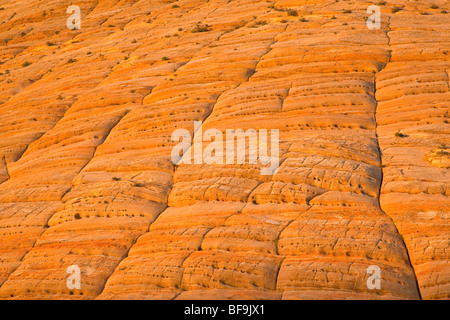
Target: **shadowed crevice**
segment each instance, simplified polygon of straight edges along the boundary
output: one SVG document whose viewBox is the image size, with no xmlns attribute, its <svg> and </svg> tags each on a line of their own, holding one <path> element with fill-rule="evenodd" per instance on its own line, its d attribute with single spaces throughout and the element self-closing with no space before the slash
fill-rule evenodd
<svg viewBox="0 0 450 320">
<path fill-rule="evenodd" d="M 420 299 L 422 300 L 420 289 L 418 282 L 417 276 L 411 260 L 408 248 L 404 240 L 404 238 L 399 231 L 394 221 L 391 216 L 386 213 L 381 207 L 380 198 L 381 195 L 384 177 L 383 170 L 383 156 L 381 148 L 379 142 L 377 117 L 378 101 L 376 98 L 377 88 L 377 75 L 384 70 L 391 61 L 392 57 L 392 50 L 389 50 L 389 59 L 383 67 L 376 73 L 374 73 L 373 84 L 373 95 L 375 103 L 374 113 L 375 133 L 377 148 L 379 158 L 380 176 L 381 174 L 380 181 L 378 192 L 377 201 L 379 209 L 392 221 L 392 224 L 396 230 L 403 245 L 407 256 L 407 262 L 411 269 L 413 273 L 417 292 Z M 390 49 L 391 39 L 388 32 L 391 32 L 390 21 L 391 17 L 388 18 L 386 36 L 388 39 L 388 45 Z"/>
</svg>

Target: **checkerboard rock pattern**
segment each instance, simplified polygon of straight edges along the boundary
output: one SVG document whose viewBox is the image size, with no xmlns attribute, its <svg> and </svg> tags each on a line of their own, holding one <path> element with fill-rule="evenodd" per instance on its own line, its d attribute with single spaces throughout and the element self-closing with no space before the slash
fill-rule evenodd
<svg viewBox="0 0 450 320">
<path fill-rule="evenodd" d="M 129 0 L 25 1 L 2 0 L 0 12 L 0 299 L 448 299 L 450 295 L 450 268 L 449 264 L 450 164 L 450 94 L 450 4 L 444 0 L 398 0 L 395 5 L 381 2 L 381 29 L 370 30 L 366 25 L 368 2 L 323 0 L 306 1 L 216 0 Z M 280 169 L 272 176 L 261 175 L 258 164 L 172 164 L 172 131 L 185 128 L 194 134 L 193 121 L 203 121 L 203 129 L 278 129 L 280 138 Z M 81 8 L 81 30 L 68 30 L 66 8 L 73 3 Z M 68 266 L 81 267 L 81 289 L 67 289 Z M 381 288 L 369 290 L 367 268 L 373 264 L 381 269 Z"/>
</svg>

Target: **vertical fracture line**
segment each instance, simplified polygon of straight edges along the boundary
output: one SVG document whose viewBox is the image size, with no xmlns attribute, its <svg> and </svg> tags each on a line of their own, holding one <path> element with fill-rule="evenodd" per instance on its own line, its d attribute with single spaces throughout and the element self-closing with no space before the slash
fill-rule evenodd
<svg viewBox="0 0 450 320">
<path fill-rule="evenodd" d="M 400 233 L 394 221 L 391 216 L 385 213 L 381 206 L 380 200 L 384 177 L 383 168 L 383 155 L 379 144 L 378 125 L 377 119 L 378 101 L 376 98 L 377 88 L 377 75 L 385 69 L 387 65 L 391 62 L 392 56 L 392 51 L 388 49 L 389 54 L 389 58 L 385 65 L 377 72 L 374 72 L 373 83 L 373 95 L 375 106 L 373 115 L 375 127 L 375 135 L 378 153 L 380 168 L 380 184 L 378 190 L 378 194 L 377 199 L 379 208 L 385 215 L 391 219 L 392 223 L 396 230 L 399 235 L 405 249 L 409 265 L 412 269 L 417 290 L 420 300 L 422 300 L 422 296 L 420 290 L 420 288 L 417 277 L 416 272 L 412 264 L 410 255 L 407 247 L 403 237 Z M 389 49 L 391 45 L 391 40 L 389 34 L 390 30 L 390 16 L 388 19 L 386 35 L 388 42 Z"/>
</svg>

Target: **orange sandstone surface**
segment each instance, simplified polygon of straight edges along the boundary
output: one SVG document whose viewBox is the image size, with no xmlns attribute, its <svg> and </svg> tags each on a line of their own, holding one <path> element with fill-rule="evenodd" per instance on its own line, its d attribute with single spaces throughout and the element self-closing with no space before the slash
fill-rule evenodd
<svg viewBox="0 0 450 320">
<path fill-rule="evenodd" d="M 29 1 L 1 0 L 0 11 L 0 299 L 450 299 L 450 84 L 450 4 L 444 0 L 401 0 L 381 2 L 381 29 L 368 29 L 366 22 L 371 1 L 297 0 L 126 0 Z M 203 130 L 252 129 L 279 129 L 280 166 L 274 175 L 262 175 L 258 164 L 174 164 L 170 155 L 175 144 L 170 137 L 176 129 L 187 129 L 195 138 L 194 121 L 203 121 Z M 74 4 L 81 8 L 81 30 L 67 29 L 67 6 Z M 81 289 L 67 288 L 68 266 L 77 265 L 81 271 Z M 381 289 L 369 289 L 367 267 L 374 265 L 381 269 Z"/>
</svg>

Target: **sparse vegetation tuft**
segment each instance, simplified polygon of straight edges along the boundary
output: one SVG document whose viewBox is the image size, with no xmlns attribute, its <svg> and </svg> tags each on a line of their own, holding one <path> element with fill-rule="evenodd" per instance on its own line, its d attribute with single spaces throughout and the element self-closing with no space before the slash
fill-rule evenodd
<svg viewBox="0 0 450 320">
<path fill-rule="evenodd" d="M 297 17 L 298 15 L 298 14 L 297 10 L 291 9 L 287 11 L 288 16 L 290 16 Z"/>
<path fill-rule="evenodd" d="M 194 33 L 206 32 L 211 30 L 211 26 L 206 24 L 205 25 L 197 24 L 192 31 Z"/>
<path fill-rule="evenodd" d="M 144 183 L 138 182 L 133 182 L 133 186 L 136 187 L 143 187 L 146 185 Z"/>
<path fill-rule="evenodd" d="M 256 21 L 255 24 L 255 26 L 262 26 L 267 25 L 267 21 L 263 20 L 259 20 L 261 21 Z"/>
</svg>

